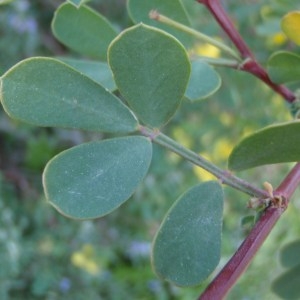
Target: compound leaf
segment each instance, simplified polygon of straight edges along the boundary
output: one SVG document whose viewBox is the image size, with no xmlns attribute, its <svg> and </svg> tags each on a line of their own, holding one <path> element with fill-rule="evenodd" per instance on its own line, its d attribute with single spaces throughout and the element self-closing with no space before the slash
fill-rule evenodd
<svg viewBox="0 0 300 300">
<path fill-rule="evenodd" d="M 0 98 L 4 108 L 8 115 L 15 119 L 39 126 L 54 126 L 68 128 L 72 128 L 95 131 L 128 133 L 136 130 L 137 122 L 129 109 L 117 98 L 101 86 L 89 78 L 81 74 L 72 68 L 57 60 L 49 58 L 30 58 L 19 63 L 2 76 L 1 81 Z"/>
<path fill-rule="evenodd" d="M 221 237 L 222 222 L 223 200 L 223 193 L 222 188 L 217 181 L 209 181 L 194 187 L 181 196 L 173 205 L 166 215 L 154 240 L 152 258 L 154 269 L 158 276 L 180 286 L 191 286 L 199 284 L 207 278 L 216 267 L 220 259 Z"/>
<path fill-rule="evenodd" d="M 268 164 L 300 161 L 300 121 L 293 121 L 269 126 L 254 133 L 243 139 L 233 150 L 229 158 L 229 169 L 237 171 Z"/>
<path fill-rule="evenodd" d="M 113 41 L 109 48 L 108 56 L 110 66 L 112 70 L 117 87 L 139 119 L 147 125 L 154 127 L 159 127 L 166 123 L 173 116 L 179 105 L 183 97 L 190 75 L 190 65 L 187 54 L 184 48 L 175 38 L 160 30 L 146 25 L 140 24 L 126 30 Z"/>
<path fill-rule="evenodd" d="M 146 174 L 148 170 L 152 155 L 152 144 L 147 138 L 136 136 L 118 138 L 102 141 L 98 141 L 80 145 L 65 151 L 53 158 L 46 166 L 43 176 L 43 181 L 46 197 L 51 204 L 59 211 L 63 214 L 69 217 L 83 219 L 100 217 L 109 213 L 117 208 L 129 198 L 133 193 Z"/>
</svg>

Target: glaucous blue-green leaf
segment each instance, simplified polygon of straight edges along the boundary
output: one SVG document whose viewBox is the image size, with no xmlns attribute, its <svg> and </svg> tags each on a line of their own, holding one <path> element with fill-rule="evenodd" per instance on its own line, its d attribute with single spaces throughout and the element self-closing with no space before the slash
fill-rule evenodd
<svg viewBox="0 0 300 300">
<path fill-rule="evenodd" d="M 296 300 L 300 299 L 300 265 L 295 266 L 297 267 L 292 268 L 285 272 L 281 275 L 275 280 L 272 283 L 271 287 L 272 291 L 283 299 L 292 300 Z"/>
<path fill-rule="evenodd" d="M 199 284 L 207 278 L 216 267 L 220 259 L 222 221 L 223 201 L 223 193 L 221 185 L 216 181 L 209 181 L 198 185 L 189 190 L 176 201 L 166 215 L 158 231 L 154 240 L 152 256 L 152 261 L 154 269 L 158 276 L 180 286 L 191 286 Z"/>
<path fill-rule="evenodd" d="M 280 261 L 283 267 L 284 266 L 286 268 L 290 268 L 300 265 L 300 254 L 299 256 L 300 250 L 300 240 L 296 240 L 286 245 L 281 249 L 280 254 Z"/>
<path fill-rule="evenodd" d="M 190 101 L 198 101 L 208 97 L 218 90 L 221 85 L 221 79 L 217 72 L 208 64 L 205 62 L 200 60 L 196 60 L 192 62 L 191 74 L 188 86 L 185 95 Z"/>
<path fill-rule="evenodd" d="M 69 65 L 75 69 L 89 77 L 104 87 L 111 91 L 115 91 L 116 87 L 112 74 L 111 70 L 108 65 L 107 63 L 95 61 L 79 59 L 76 59 L 64 57 L 58 57 L 59 60 Z"/>
<path fill-rule="evenodd" d="M 142 22 L 148 25 L 157 27 L 163 30 L 168 32 L 173 35 L 181 41 L 184 45 L 189 46 L 193 45 L 193 40 L 191 36 L 186 33 L 167 25 L 152 19 L 148 16 L 151 10 L 156 10 L 160 13 L 174 20 L 187 26 L 191 26 L 191 25 L 186 12 L 180 0 L 142 0 L 144 1 L 136 0 L 128 0 L 127 5 L 128 10 L 130 18 L 136 23 Z"/>
<path fill-rule="evenodd" d="M 78 7 L 84 4 L 85 3 L 86 3 L 90 0 L 68 0 L 66 1 L 72 4 L 73 4 Z"/>
<path fill-rule="evenodd" d="M 152 153 L 152 145 L 148 138 L 136 136 L 118 138 L 102 141 L 92 142 L 80 145 L 65 151 L 56 156 L 47 164 L 43 176 L 43 183 L 46 197 L 53 206 L 64 215 L 74 218 L 84 219 L 100 217 L 109 213 L 117 208 L 123 203 L 128 200 L 147 173 L 151 161 Z"/>
<path fill-rule="evenodd" d="M 258 131 L 244 138 L 232 151 L 229 158 L 229 169 L 237 171 L 268 164 L 273 164 L 287 162 L 293 162 L 300 161 L 300 120 L 283 123 L 269 126 Z"/>
<path fill-rule="evenodd" d="M 1 79 L 0 98 L 4 108 L 9 116 L 18 120 L 39 126 L 50 126 L 88 130 L 95 131 L 129 133 L 135 131 L 138 124 L 135 118 L 129 109 L 116 97 L 94 81 L 65 64 L 57 60 L 50 58 L 30 58 L 19 63 L 4 74 Z"/>
<path fill-rule="evenodd" d="M 115 39 L 110 46 L 108 54 L 109 64 L 112 70 L 117 87 L 139 119 L 147 125 L 154 127 L 159 127 L 168 122 L 176 111 L 184 95 L 190 74 L 190 65 L 187 54 L 183 46 L 172 36 L 156 28 L 140 24 L 126 30 Z"/>
<path fill-rule="evenodd" d="M 101 15 L 92 9 L 84 5 L 83 5 L 78 8 L 70 3 L 64 3 L 57 9 L 52 22 L 52 31 L 56 38 L 62 43 L 71 49 L 79 53 L 92 58 L 101 59 L 106 59 L 107 48 L 112 40 L 116 37 L 117 33 L 110 23 Z"/>
<path fill-rule="evenodd" d="M 300 36 L 299 32 L 300 28 L 300 11 L 294 11 L 285 15 L 282 20 L 281 25 L 283 32 L 287 35 L 289 39 L 293 41 L 295 44 L 300 45 Z"/>
<path fill-rule="evenodd" d="M 267 69 L 268 69 L 268 73 L 272 81 L 279 84 L 296 81 L 300 81 L 300 56 L 286 51 L 281 51 L 272 55 L 269 59 Z"/>
</svg>

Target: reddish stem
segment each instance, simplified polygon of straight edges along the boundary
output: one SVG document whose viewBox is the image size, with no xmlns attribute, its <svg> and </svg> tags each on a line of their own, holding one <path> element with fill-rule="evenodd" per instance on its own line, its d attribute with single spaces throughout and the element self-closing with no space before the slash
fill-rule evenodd
<svg viewBox="0 0 300 300">
<path fill-rule="evenodd" d="M 274 192 L 274 196 L 283 196 L 283 202 L 281 202 L 276 206 L 269 206 L 264 212 L 247 237 L 236 252 L 199 298 L 199 300 L 219 299 L 223 299 L 227 294 L 238 279 L 244 272 L 255 255 L 282 214 L 286 209 L 290 198 L 299 184 L 300 182 L 300 163 L 297 163 L 295 166 L 285 178 L 279 186 Z"/>
<path fill-rule="evenodd" d="M 282 214 L 286 209 L 290 198 L 300 182 L 300 163 L 297 163 L 279 186 L 274 192 L 275 197 L 273 198 L 270 206 L 266 208 L 261 217 L 257 222 L 247 237 L 236 252 L 222 270 L 210 284 L 199 299 L 223 299 L 227 294 L 238 279 L 243 273 L 267 237 Z M 286 101 L 291 102 L 295 101 L 295 95 L 288 89 L 284 86 L 273 83 L 269 77 L 265 69 L 259 64 L 241 36 L 234 26 L 228 15 L 221 5 L 219 0 L 196 0 L 205 5 L 228 36 L 240 53 L 241 57 L 244 59 L 244 63 L 240 66 L 240 69 L 248 72 L 257 77 L 278 93 L 283 96 Z"/>
<path fill-rule="evenodd" d="M 285 178 L 282 182 L 277 188 L 275 192 L 275 194 L 284 196 L 288 202 L 298 186 L 300 182 L 300 162 L 298 162 Z"/>
<path fill-rule="evenodd" d="M 280 209 L 273 208 L 266 211 L 255 225 L 248 236 L 241 245 L 234 255 L 216 277 L 210 284 L 205 291 L 199 298 L 198 300 L 223 299 L 246 269 L 256 253 L 270 232 L 284 210 Z"/>
<path fill-rule="evenodd" d="M 235 28 L 232 21 L 231 20 L 228 15 L 223 8 L 220 3 L 219 0 L 198 0 L 198 2 L 204 4 L 208 9 L 215 19 L 219 24 L 239 51 L 243 59 L 250 58 L 254 58 L 252 53 L 237 30 Z"/>
<path fill-rule="evenodd" d="M 260 79 L 276 92 L 282 96 L 286 101 L 292 103 L 295 99 L 296 98 L 293 92 L 292 92 L 287 88 L 283 85 L 279 85 L 272 82 L 269 76 L 266 71 L 256 60 L 252 59 L 245 61 L 245 63 L 240 66 L 240 70 L 246 71 L 246 72 L 250 73 Z"/>
<path fill-rule="evenodd" d="M 287 102 L 293 102 L 296 98 L 294 94 L 288 89 L 284 86 L 273 83 L 270 79 L 267 73 L 263 67 L 256 61 L 254 56 L 252 52 L 247 45 L 244 40 L 234 26 L 234 25 L 226 12 L 222 6 L 219 0 L 196 0 L 200 3 L 204 4 L 228 36 L 238 50 L 241 56 L 246 62 L 240 67 L 240 69 L 250 73 L 259 78 L 264 82 L 271 88 L 276 92 L 282 96 Z"/>
</svg>

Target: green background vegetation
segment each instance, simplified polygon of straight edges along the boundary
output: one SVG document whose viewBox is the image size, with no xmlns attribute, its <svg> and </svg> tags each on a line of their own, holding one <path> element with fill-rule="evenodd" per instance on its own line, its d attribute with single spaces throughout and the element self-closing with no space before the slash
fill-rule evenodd
<svg viewBox="0 0 300 300">
<path fill-rule="evenodd" d="M 0 299 L 195 299 L 204 287 L 182 289 L 161 281 L 152 273 L 149 257 L 152 239 L 166 211 L 179 195 L 192 185 L 210 177 L 175 155 L 155 146 L 150 172 L 134 196 L 119 209 L 106 217 L 93 221 L 76 221 L 63 217 L 45 202 L 41 184 L 41 173 L 47 161 L 57 153 L 79 143 L 108 136 L 75 131 L 32 127 L 11 121 L 1 110 L 0 115 Z M 232 147 L 242 136 L 266 125 L 291 119 L 287 105 L 276 95 L 256 79 L 247 74 L 218 68 L 223 80 L 221 89 L 207 101 L 196 104 L 185 102 L 171 123 L 165 128 L 165 132 L 178 141 L 209 158 L 221 167 L 226 167 L 226 159 Z M 54 39 L 49 27 L 55 8 L 63 1 L 33 1 L 17 0 L 6 6 L 0 6 L 0 74 L 22 59 L 32 56 L 45 56 L 68 55 L 67 50 Z M 289 11 L 300 8 L 294 1 L 232 1 L 224 1 L 240 31 L 260 61 L 264 63 L 273 51 L 292 48 L 280 32 L 280 18 Z M 298 190 L 292 203 L 247 271 L 227 299 L 278 299 L 270 291 L 270 282 L 283 271 L 278 260 L 278 250 L 285 244 L 296 239 L 300 234 Z M 247 232 L 247 228 L 241 226 L 241 218 L 253 213 L 246 208 L 247 197 L 226 187 L 226 194 L 221 267 L 238 247 Z M 125 0 L 95 0 L 90 4 L 111 20 L 119 30 L 131 24 L 125 9 Z M 194 27 L 209 35 L 223 37 L 224 35 L 203 7 L 190 0 L 184 0 Z M 266 166 L 238 173 L 242 177 L 257 184 L 267 181 L 276 186 L 287 172 L 290 165 L 282 164 L 274 166 Z M 192 51 L 218 55 L 206 45 L 200 44 Z"/>
</svg>

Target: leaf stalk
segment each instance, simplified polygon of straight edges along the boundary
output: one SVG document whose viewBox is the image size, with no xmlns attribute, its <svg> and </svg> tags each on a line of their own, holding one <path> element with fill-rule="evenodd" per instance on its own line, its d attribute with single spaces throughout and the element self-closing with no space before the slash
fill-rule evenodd
<svg viewBox="0 0 300 300">
<path fill-rule="evenodd" d="M 197 39 L 203 42 L 208 43 L 218 48 L 224 52 L 231 56 L 236 60 L 241 62 L 242 58 L 234 50 L 223 43 L 204 34 L 196 30 L 176 21 L 166 16 L 161 14 L 156 10 L 152 10 L 149 14 L 149 17 L 162 23 L 166 24 L 170 26 L 193 36 Z"/>
<path fill-rule="evenodd" d="M 184 158 L 190 162 L 204 169 L 212 174 L 221 181 L 221 183 L 225 184 L 234 188 L 251 196 L 262 198 L 268 198 L 269 195 L 268 192 L 253 185 L 232 174 L 230 171 L 221 169 L 211 162 L 204 158 L 198 154 L 186 148 L 161 132 L 157 130 L 154 130 L 140 125 L 139 130 L 144 136 L 148 137 L 155 143 L 166 148 Z"/>
</svg>

